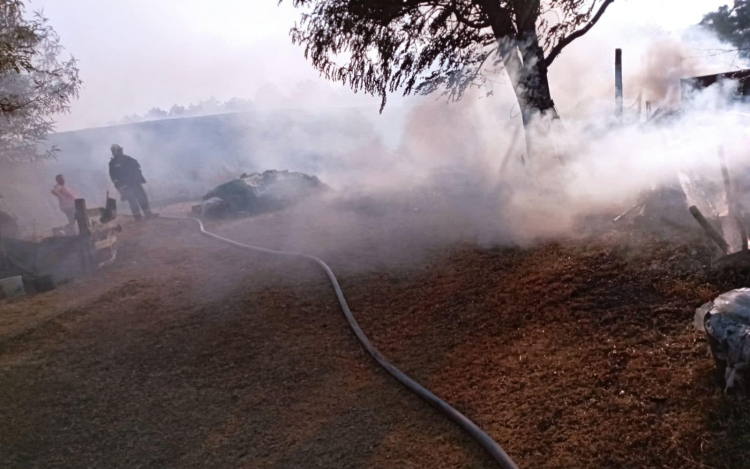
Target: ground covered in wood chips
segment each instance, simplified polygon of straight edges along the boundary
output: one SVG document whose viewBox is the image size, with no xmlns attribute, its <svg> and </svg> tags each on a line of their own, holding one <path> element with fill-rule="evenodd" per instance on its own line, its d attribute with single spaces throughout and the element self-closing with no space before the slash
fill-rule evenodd
<svg viewBox="0 0 750 469">
<path fill-rule="evenodd" d="M 0 468 L 230 468 L 488 468 L 497 466 L 474 441 L 379 369 L 361 349 L 346 324 L 323 272 L 301 260 L 275 261 L 201 238 L 192 221 L 155 220 L 146 224 L 125 226 L 117 264 L 88 278 L 79 279 L 46 294 L 0 303 Z M 695 308 L 722 292 L 746 284 L 748 272 L 715 274 L 708 267 L 710 252 L 701 239 L 668 240 L 647 230 L 604 228 L 571 239 L 522 249 L 458 244 L 428 250 L 409 262 L 363 262 L 359 268 L 350 262 L 355 252 L 337 251 L 334 240 L 326 252 L 360 325 L 389 359 L 483 427 L 524 468 L 741 468 L 750 465 L 750 406 L 742 394 L 725 395 L 715 379 L 713 360 L 707 355 L 705 339 L 690 326 Z M 273 225 L 277 215 L 214 225 L 213 230 L 244 242 L 280 243 Z"/>
</svg>

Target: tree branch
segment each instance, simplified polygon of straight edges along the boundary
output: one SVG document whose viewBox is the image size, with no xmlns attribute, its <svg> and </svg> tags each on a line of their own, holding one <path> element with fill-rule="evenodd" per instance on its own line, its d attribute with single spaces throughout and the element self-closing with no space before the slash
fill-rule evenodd
<svg viewBox="0 0 750 469">
<path fill-rule="evenodd" d="M 483 29 L 490 26 L 489 21 L 474 21 L 462 13 L 459 9 L 455 1 L 450 5 L 451 12 L 456 16 L 457 20 L 463 24 L 472 28 L 479 29 Z"/>
<path fill-rule="evenodd" d="M 478 5 L 482 11 L 487 17 L 496 39 L 499 41 L 504 40 L 515 40 L 517 35 L 517 31 L 511 20 L 512 16 L 497 0 L 472 0 L 472 3 Z"/>
<path fill-rule="evenodd" d="M 575 40 L 586 34 L 600 19 L 606 10 L 615 0 L 605 0 L 596 14 L 588 24 L 579 30 L 572 33 L 560 41 L 550 52 L 547 58 L 545 58 L 545 63 L 548 68 L 566 46 L 567 46 Z"/>
</svg>

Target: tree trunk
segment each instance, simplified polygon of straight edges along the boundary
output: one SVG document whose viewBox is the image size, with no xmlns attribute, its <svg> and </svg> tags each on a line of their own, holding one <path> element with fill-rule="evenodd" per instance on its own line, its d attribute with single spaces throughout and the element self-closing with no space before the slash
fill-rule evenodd
<svg viewBox="0 0 750 469">
<path fill-rule="evenodd" d="M 544 52 L 538 41 L 536 30 L 524 35 L 524 40 L 518 45 L 523 59 L 523 65 L 519 72 L 518 84 L 515 90 L 522 110 L 524 125 L 528 126 L 535 117 L 550 112 L 554 118 L 558 117 L 554 107 L 554 103 L 551 97 L 548 78 L 548 69 L 544 59 Z"/>
<path fill-rule="evenodd" d="M 558 118 L 550 92 L 547 67 L 544 58 L 544 50 L 540 45 L 536 30 L 537 9 L 531 8 L 528 15 L 524 15 L 520 24 L 514 24 L 509 11 L 502 8 L 497 0 L 476 0 L 490 20 L 490 24 L 499 46 L 498 52 L 509 76 L 520 107 L 526 138 L 527 153 L 531 156 L 536 153 L 537 145 L 532 145 L 537 138 L 544 138 L 550 136 L 531 131 L 535 119 L 549 113 L 554 118 Z M 521 18 L 516 14 L 517 20 Z"/>
<path fill-rule="evenodd" d="M 531 157 L 543 152 L 541 148 L 548 142 L 539 142 L 553 137 L 539 118 L 547 114 L 554 118 L 558 118 L 550 92 L 546 66 L 543 60 L 536 59 L 543 52 L 537 43 L 537 50 L 533 52 L 533 48 L 524 48 L 523 52 L 519 46 L 501 49 L 502 59 L 519 104 L 524 130 L 527 155 Z M 520 60 L 523 53 L 524 61 Z"/>
<path fill-rule="evenodd" d="M 527 152 L 528 156 L 536 159 L 545 154 L 554 154 L 558 157 L 552 129 L 552 121 L 559 118 L 551 96 L 548 78 L 548 70 L 544 57 L 544 52 L 539 43 L 536 28 L 524 34 L 524 40 L 519 45 L 519 51 L 523 58 L 523 64 L 520 70 L 515 91 L 521 110 L 523 123 L 525 131 Z"/>
</svg>

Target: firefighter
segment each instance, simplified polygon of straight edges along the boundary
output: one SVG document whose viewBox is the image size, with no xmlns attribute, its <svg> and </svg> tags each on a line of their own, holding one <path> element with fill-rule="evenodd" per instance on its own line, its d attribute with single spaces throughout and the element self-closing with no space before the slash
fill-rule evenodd
<svg viewBox="0 0 750 469">
<path fill-rule="evenodd" d="M 151 218 L 157 215 L 151 212 L 147 195 L 143 187 L 146 181 L 142 173 L 140 165 L 137 160 L 123 153 L 123 148 L 117 144 L 112 144 L 111 149 L 112 157 L 109 163 L 109 171 L 111 179 L 117 189 L 121 195 L 121 200 L 129 202 L 132 213 L 136 221 L 142 221 L 141 210 L 146 218 Z"/>
</svg>

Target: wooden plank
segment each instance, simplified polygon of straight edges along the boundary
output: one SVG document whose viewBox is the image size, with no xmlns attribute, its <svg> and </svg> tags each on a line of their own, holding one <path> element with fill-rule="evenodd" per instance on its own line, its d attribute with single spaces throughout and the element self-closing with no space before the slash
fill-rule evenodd
<svg viewBox="0 0 750 469">
<path fill-rule="evenodd" d="M 101 268 L 106 267 L 110 265 L 115 262 L 117 255 L 117 250 L 113 247 L 111 250 L 111 254 L 110 258 L 100 263 L 98 267 Z"/>
<path fill-rule="evenodd" d="M 108 248 L 114 246 L 117 240 L 117 236 L 112 233 L 112 236 L 108 236 L 106 239 L 99 241 L 95 242 L 94 245 L 95 250 L 100 250 Z"/>
<path fill-rule="evenodd" d="M 688 209 L 709 237 L 714 241 L 724 254 L 728 253 L 729 247 L 724 239 L 708 220 L 707 220 L 696 206 L 692 206 Z"/>
<path fill-rule="evenodd" d="M 93 217 L 100 217 L 103 209 L 101 207 L 97 207 L 95 208 L 88 208 L 86 209 L 86 213 L 90 218 Z"/>
<path fill-rule="evenodd" d="M 98 223 L 92 226 L 92 231 L 96 232 L 109 231 L 107 230 L 121 231 L 122 229 L 117 219 L 113 220 L 106 223 Z"/>
</svg>

